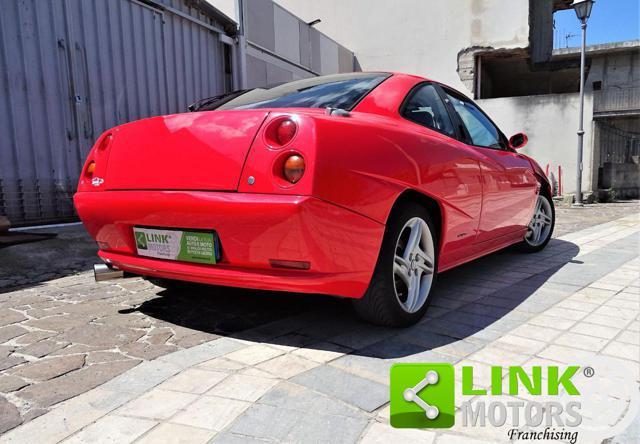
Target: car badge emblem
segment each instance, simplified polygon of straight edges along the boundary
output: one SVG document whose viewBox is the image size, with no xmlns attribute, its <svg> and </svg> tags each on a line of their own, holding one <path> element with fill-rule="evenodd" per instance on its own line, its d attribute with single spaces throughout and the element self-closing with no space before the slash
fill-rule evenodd
<svg viewBox="0 0 640 444">
<path fill-rule="evenodd" d="M 91 182 L 92 185 L 96 187 L 97 187 L 104 183 L 104 179 L 98 177 L 94 177 Z"/>
</svg>

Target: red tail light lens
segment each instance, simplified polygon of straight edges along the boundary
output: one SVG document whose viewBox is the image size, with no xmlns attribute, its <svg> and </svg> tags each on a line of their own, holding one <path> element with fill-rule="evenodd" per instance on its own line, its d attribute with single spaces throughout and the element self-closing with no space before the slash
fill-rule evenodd
<svg viewBox="0 0 640 444">
<path fill-rule="evenodd" d="M 92 177 L 96 170 L 96 161 L 102 159 L 103 153 L 107 150 L 111 143 L 113 139 L 113 135 L 111 133 L 107 133 L 100 141 L 96 149 L 94 149 L 93 154 L 94 160 L 91 160 L 87 165 L 85 172 L 86 176 L 90 178 Z"/>
<path fill-rule="evenodd" d="M 302 177 L 304 173 L 305 169 L 305 163 L 303 157 L 299 155 L 295 154 L 288 157 L 285 161 L 283 167 L 283 173 L 285 178 L 290 182 L 294 184 L 298 182 Z"/>
<path fill-rule="evenodd" d="M 278 126 L 276 130 L 276 140 L 279 144 L 283 146 L 287 144 L 292 140 L 295 135 L 297 129 L 297 125 L 291 120 L 287 119 L 281 121 Z"/>
<path fill-rule="evenodd" d="M 264 140 L 268 147 L 272 149 L 279 149 L 291 143 L 296 136 L 298 129 L 298 124 L 293 119 L 288 116 L 279 116 L 269 122 L 264 132 Z"/>
<path fill-rule="evenodd" d="M 111 142 L 113 137 L 112 134 L 107 134 L 102 140 L 99 146 L 99 150 L 104 150 L 109 146 Z"/>
<path fill-rule="evenodd" d="M 86 169 L 86 172 L 87 176 L 91 177 L 95 171 L 96 165 L 95 161 L 91 161 L 88 165 Z"/>
</svg>

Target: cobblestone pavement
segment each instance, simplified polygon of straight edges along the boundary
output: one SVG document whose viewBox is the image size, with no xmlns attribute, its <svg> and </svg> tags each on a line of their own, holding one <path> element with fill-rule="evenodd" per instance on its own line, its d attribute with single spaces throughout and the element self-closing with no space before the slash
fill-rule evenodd
<svg viewBox="0 0 640 444">
<path fill-rule="evenodd" d="M 225 335 L 313 309 L 314 305 L 332 306 L 339 302 L 323 297 L 303 297 L 295 295 L 201 286 L 188 287 L 178 293 L 171 293 L 137 277 L 99 283 L 94 282 L 92 272 L 85 271 L 98 261 L 95 252 L 95 245 L 80 226 L 57 228 L 58 235 L 55 239 L 0 249 L 0 300 L 0 433 L 43 414 L 53 405 L 82 393 L 107 381 L 142 362 L 215 339 L 221 334 Z"/>
<path fill-rule="evenodd" d="M 639 363 L 638 300 L 638 233 L 640 229 L 638 214 L 599 225 L 588 224 L 591 217 L 599 222 L 632 210 L 597 206 L 580 209 L 579 223 L 558 210 L 558 231 L 567 223 L 593 226 L 554 239 L 543 253 L 523 255 L 507 250 L 443 274 L 427 317 L 414 328 L 399 330 L 369 326 L 356 321 L 347 301 L 296 295 L 270 294 L 215 288 L 169 293 L 137 278 L 95 284 L 87 272 L 15 288 L 0 295 L 0 432 L 22 425 L 0 437 L 0 441 L 23 442 L 38 436 L 40 442 L 56 442 L 71 436 L 70 441 L 156 442 L 186 435 L 194 442 L 303 441 L 310 437 L 319 442 L 385 442 L 396 439 L 414 439 L 423 442 L 463 440 L 465 429 L 440 433 L 391 429 L 388 425 L 388 369 L 393 362 L 430 362 L 473 363 L 475 367 L 572 361 L 598 354 L 631 363 Z M 474 439 L 504 439 L 504 431 L 488 429 Z M 3 273 L 6 249 L 0 252 Z"/>
</svg>

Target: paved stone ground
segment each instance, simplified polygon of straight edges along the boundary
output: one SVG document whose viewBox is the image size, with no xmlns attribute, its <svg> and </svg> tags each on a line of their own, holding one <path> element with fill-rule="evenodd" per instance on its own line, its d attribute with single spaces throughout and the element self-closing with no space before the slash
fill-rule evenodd
<svg viewBox="0 0 640 444">
<path fill-rule="evenodd" d="M 557 216 L 559 223 L 554 231 L 554 237 L 557 237 L 603 223 L 632 214 L 638 211 L 640 202 L 635 199 L 630 201 L 621 201 L 613 203 L 589 204 L 577 208 L 567 204 L 555 203 Z"/>
<path fill-rule="evenodd" d="M 253 441 L 382 442 L 398 439 L 413 439 L 427 442 L 462 439 L 465 430 L 452 430 L 457 435 L 391 429 L 388 425 L 388 369 L 393 362 L 439 362 L 510 365 L 537 362 L 568 362 L 597 353 L 637 364 L 640 360 L 638 342 L 638 214 L 578 231 L 554 240 L 544 252 L 530 256 L 504 251 L 442 275 L 432 306 L 423 322 L 409 329 L 397 330 L 368 326 L 355 320 L 347 302 L 330 299 L 216 289 L 198 289 L 176 294 L 166 293 L 138 278 L 95 284 L 87 272 L 0 293 L 0 400 L 0 431 L 24 424 L 1 437 L 0 441 L 22 442 L 38 436 L 42 442 L 107 440 L 152 442 L 185 435 L 193 442 L 249 442 Z M 574 226 L 588 226 L 591 214 L 596 221 L 638 211 L 637 204 L 608 211 L 600 206 L 566 212 L 582 212 L 574 220 L 558 211 L 558 230 L 562 232 L 566 218 Z M 473 436 L 493 441 L 498 436 Z M 4 271 L 4 250 L 0 251 Z"/>
<path fill-rule="evenodd" d="M 92 265 L 96 262 L 96 245 L 80 224 L 70 226 L 45 229 L 28 230 L 31 233 L 56 233 L 56 237 L 48 240 L 0 248 L 0 292 L 25 286 L 30 287 L 37 283 L 44 282 L 60 277 L 91 269 Z"/>
<path fill-rule="evenodd" d="M 313 309 L 314 305 L 337 303 L 322 297 L 302 297 L 295 295 L 193 286 L 178 293 L 170 293 L 138 278 L 95 283 L 91 272 L 85 272 L 96 262 L 95 245 L 80 226 L 56 228 L 58 238 L 0 249 L 0 310 L 0 434 L 47 411 L 51 406 L 95 387 L 142 362 L 215 339 L 221 334 L 225 335 Z"/>
</svg>

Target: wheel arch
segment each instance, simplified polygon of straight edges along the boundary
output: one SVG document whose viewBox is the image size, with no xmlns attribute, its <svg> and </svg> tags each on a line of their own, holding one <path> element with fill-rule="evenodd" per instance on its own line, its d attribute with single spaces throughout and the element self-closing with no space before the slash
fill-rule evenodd
<svg viewBox="0 0 640 444">
<path fill-rule="evenodd" d="M 537 179 L 540 183 L 541 187 L 541 192 L 545 192 L 546 196 L 550 199 L 552 199 L 553 195 L 551 184 L 544 171 L 536 161 L 532 157 L 525 156 L 529 161 L 531 165 L 534 174 Z"/>
<path fill-rule="evenodd" d="M 550 199 L 550 201 L 553 197 L 553 194 L 549 180 L 543 175 L 539 173 L 536 172 L 534 173 L 538 181 L 540 182 L 541 188 L 540 192 L 546 194 L 544 195 Z"/>
<path fill-rule="evenodd" d="M 386 224 L 388 224 L 390 220 L 404 204 L 411 203 L 415 203 L 420 205 L 426 209 L 432 217 L 435 226 L 437 239 L 436 238 L 438 253 L 439 255 L 444 223 L 443 212 L 440 204 L 437 200 L 430 196 L 413 189 L 407 189 L 400 193 L 394 202 L 387 218 Z"/>
</svg>

